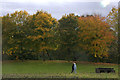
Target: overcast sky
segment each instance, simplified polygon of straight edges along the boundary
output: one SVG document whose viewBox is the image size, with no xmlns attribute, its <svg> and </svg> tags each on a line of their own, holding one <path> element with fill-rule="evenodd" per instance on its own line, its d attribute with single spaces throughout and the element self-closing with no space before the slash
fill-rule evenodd
<svg viewBox="0 0 120 80">
<path fill-rule="evenodd" d="M 16 11 L 16 10 L 20 11 L 21 10 L 26 10 L 29 14 L 33 14 L 36 13 L 37 10 L 41 10 L 46 11 L 49 13 L 51 13 L 54 18 L 60 19 L 62 16 L 63 15 L 71 13 L 75 13 L 75 14 L 80 16 L 81 15 L 86 14 L 84 15 L 88 14 L 92 14 L 96 13 L 97 14 L 101 14 L 103 16 L 107 16 L 107 15 L 111 10 L 113 6 L 118 7 L 118 0 L 113 0 L 110 2 L 102 2 L 102 0 L 88 0 L 90 1 L 86 0 L 82 1 L 84 0 L 2 0 L 0 3 L 1 7 L 0 8 L 0 12 L 1 12 L 0 16 L 6 15 L 8 13 L 12 13 Z M 109 1 L 111 0 L 106 0 Z"/>
</svg>

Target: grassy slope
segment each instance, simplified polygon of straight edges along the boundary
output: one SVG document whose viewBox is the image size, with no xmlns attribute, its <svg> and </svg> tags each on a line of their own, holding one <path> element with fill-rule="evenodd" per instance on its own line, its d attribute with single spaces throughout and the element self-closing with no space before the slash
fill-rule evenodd
<svg viewBox="0 0 120 80">
<path fill-rule="evenodd" d="M 54 76 L 55 77 L 78 77 L 87 78 L 85 77 L 90 78 L 101 78 L 102 75 L 102 78 L 115 78 L 119 76 L 117 76 L 118 70 L 118 66 L 113 64 L 102 64 L 86 63 L 78 62 L 77 65 L 77 74 L 71 74 L 70 71 L 71 73 L 71 69 L 72 63 L 71 62 L 61 61 L 44 61 L 46 62 L 40 61 L 27 61 L 23 62 L 17 61 L 6 61 L 8 62 L 4 61 L 2 67 L 3 77 L 50 77 Z M 97 67 L 107 67 L 114 68 L 116 72 L 115 74 L 113 73 L 108 73 L 110 74 L 105 73 L 103 74 L 96 74 L 95 72 L 95 68 L 99 68 Z"/>
</svg>

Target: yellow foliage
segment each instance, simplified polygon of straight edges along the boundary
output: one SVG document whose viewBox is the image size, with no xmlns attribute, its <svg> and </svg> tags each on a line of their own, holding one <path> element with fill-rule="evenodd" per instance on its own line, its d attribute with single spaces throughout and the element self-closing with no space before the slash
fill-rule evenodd
<svg viewBox="0 0 120 80">
<path fill-rule="evenodd" d="M 18 58 L 20 57 L 16 56 L 16 60 L 18 60 Z"/>
<path fill-rule="evenodd" d="M 95 57 L 97 57 L 95 52 L 94 58 Z"/>
</svg>

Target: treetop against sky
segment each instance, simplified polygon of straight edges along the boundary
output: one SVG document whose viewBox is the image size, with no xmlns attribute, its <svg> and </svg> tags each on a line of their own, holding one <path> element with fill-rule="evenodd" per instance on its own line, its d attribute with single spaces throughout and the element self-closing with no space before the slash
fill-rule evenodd
<svg viewBox="0 0 120 80">
<path fill-rule="evenodd" d="M 1 7 L 0 8 L 0 12 L 2 12 L 2 14 L 0 14 L 0 16 L 6 15 L 8 13 L 14 13 L 16 11 L 25 10 L 30 14 L 35 14 L 37 10 L 42 10 L 47 11 L 47 12 L 52 14 L 52 16 L 58 19 L 59 19 L 63 16 L 62 15 L 71 13 L 75 13 L 76 15 L 91 14 L 98 13 L 96 14 L 101 14 L 103 16 L 107 16 L 110 11 L 112 8 L 113 7 L 118 7 L 118 4 L 119 0 L 83 0 L 85 1 L 81 0 L 2 0 L 0 3 Z"/>
</svg>

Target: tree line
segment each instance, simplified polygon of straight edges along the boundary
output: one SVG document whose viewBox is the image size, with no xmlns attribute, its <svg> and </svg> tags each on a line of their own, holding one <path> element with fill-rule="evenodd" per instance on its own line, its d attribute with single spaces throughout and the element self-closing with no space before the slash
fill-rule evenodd
<svg viewBox="0 0 120 80">
<path fill-rule="evenodd" d="M 68 15 L 63 15 L 61 19 L 58 20 L 54 18 L 48 13 L 44 11 L 37 11 L 35 14 L 31 15 L 26 11 L 15 11 L 14 13 L 8 14 L 2 17 L 2 47 L 2 54 L 8 56 L 8 59 L 13 60 L 45 60 L 69 60 L 67 61 L 73 60 L 77 61 L 82 60 L 92 61 L 99 62 L 97 61 L 104 62 L 117 62 L 117 58 L 118 54 L 117 50 L 118 32 L 118 9 L 114 8 L 113 7 L 107 17 L 103 17 L 99 15 L 93 14 L 95 15 L 86 15 L 80 16 L 73 13 L 72 13 Z"/>
</svg>

